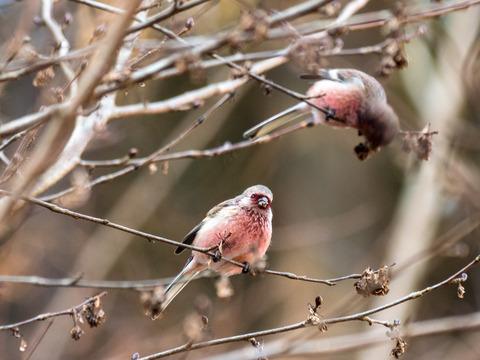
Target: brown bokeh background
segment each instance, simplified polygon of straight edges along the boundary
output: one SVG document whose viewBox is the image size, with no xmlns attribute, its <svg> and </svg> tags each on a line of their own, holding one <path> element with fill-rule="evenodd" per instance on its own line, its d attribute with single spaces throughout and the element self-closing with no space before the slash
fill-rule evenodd
<svg viewBox="0 0 480 360">
<path fill-rule="evenodd" d="M 256 276 L 240 275 L 231 279 L 236 294 L 226 303 L 217 298 L 211 279 L 201 279 L 190 284 L 170 306 L 163 319 L 153 322 L 145 315 L 137 292 L 125 290 L 109 290 L 102 303 L 108 319 L 97 329 L 81 326 L 86 332 L 79 342 L 70 339 L 71 317 L 56 318 L 33 354 L 31 359 L 128 359 L 137 351 L 142 357 L 183 344 L 185 321 L 200 303 L 211 302 L 207 337 L 217 338 L 292 324 L 304 320 L 308 314 L 307 304 L 320 294 L 324 300 L 321 311 L 323 319 L 351 314 L 384 304 L 445 279 L 478 255 L 479 165 L 479 8 L 474 7 L 425 22 L 428 32 L 405 46 L 410 65 L 382 81 L 390 103 L 400 117 L 402 129 L 420 130 L 428 123 L 440 133 L 434 138 L 431 160 L 418 162 L 413 155 L 403 152 L 399 140 L 362 163 L 354 156 L 353 147 L 360 141 L 355 131 L 316 126 L 284 136 L 279 140 L 207 159 L 186 159 L 168 162 L 168 170 L 143 168 L 119 179 L 93 188 L 87 201 L 79 208 L 65 202 L 66 207 L 149 233 L 180 241 L 211 207 L 257 183 L 267 185 L 273 192 L 274 231 L 267 268 L 325 279 L 361 272 L 368 266 L 375 268 L 394 263 L 389 295 L 381 298 L 362 298 L 355 294 L 351 279 L 332 287 L 267 275 Z M 88 280 L 144 280 L 175 276 L 186 261 L 187 255 L 173 256 L 173 246 L 155 243 L 106 227 L 54 213 L 39 207 L 31 207 L 23 222 L 0 243 L 0 275 L 35 275 L 52 278 L 72 277 L 80 273 Z M 206 111 L 218 98 L 207 101 L 204 107 L 192 111 L 112 119 L 91 144 L 83 159 L 109 159 L 121 157 L 135 147 L 143 157 L 171 140 Z M 241 135 L 249 127 L 297 102 L 276 90 L 267 96 L 260 84 L 250 81 L 233 99 L 171 151 L 204 149 L 242 140 Z M 94 289 L 54 288 L 4 283 L 0 285 L 0 326 L 16 322 L 44 313 L 67 309 L 99 291 Z M 479 312 L 480 274 L 476 267 L 470 271 L 464 300 L 457 297 L 455 285 L 447 286 L 423 297 L 371 316 L 382 321 L 402 320 L 402 324 Z M 476 359 L 480 351 L 477 332 L 458 332 L 410 339 L 404 359 Z M 236 22 L 242 10 L 261 4 L 266 9 L 283 9 L 292 5 L 293 1 L 225 1 L 218 2 L 201 14 L 196 8 L 161 24 L 173 28 L 193 15 L 196 24 L 188 36 L 200 36 Z M 227 78 L 230 71 L 226 66 L 208 70 L 203 79 L 193 81 L 189 75 L 133 86 L 117 97 L 120 104 L 161 100 Z M 9 83 L 1 90 L 0 111 L 3 122 L 37 111 L 48 98 L 48 89 L 32 88 L 33 75 Z M 313 328 L 256 339 L 266 346 L 280 342 L 293 343 L 352 334 L 350 340 L 375 329 L 364 322 L 333 324 L 325 334 Z M 57 17 L 69 10 L 75 20 L 65 32 L 74 45 L 82 46 L 94 27 L 109 19 L 105 14 L 65 0 L 56 4 Z M 382 344 L 323 357 L 330 359 L 387 359 L 394 344 L 385 337 L 383 327 L 378 339 Z M 267 73 L 268 78 L 290 89 L 304 93 L 309 84 L 297 77 L 303 70 L 294 64 L 286 64 Z M 9 41 L 26 6 L 26 0 L 1 9 L 1 42 Z M 328 58 L 328 67 L 352 67 L 374 74 L 380 58 L 375 55 Z M 174 356 L 179 359 L 198 359 L 240 348 L 253 354 L 249 343 L 234 343 Z M 375 44 L 383 39 L 378 28 L 345 35 L 344 41 L 347 48 Z M 1 358 L 21 359 L 20 341 L 4 331 L 0 335 Z M 47 324 L 40 322 L 19 328 L 27 344 L 33 344 Z M 32 27 L 28 32 L 37 46 L 49 46 L 49 34 L 43 27 Z M 253 45 L 244 50 L 253 51 L 286 47 L 287 39 Z M 368 12 L 391 7 L 390 2 L 374 1 L 361 11 Z M 53 193 L 69 186 L 70 176 L 47 191 Z M 457 238 L 450 246 L 435 253 L 443 242 Z M 110 170 L 95 169 L 94 177 Z M 163 39 L 149 31 L 150 39 Z M 288 355 L 283 358 L 304 358 Z"/>
</svg>

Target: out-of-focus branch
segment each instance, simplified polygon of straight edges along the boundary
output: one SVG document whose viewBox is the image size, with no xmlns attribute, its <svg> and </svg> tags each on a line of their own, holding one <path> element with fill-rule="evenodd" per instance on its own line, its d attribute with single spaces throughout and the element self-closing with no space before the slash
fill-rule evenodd
<svg viewBox="0 0 480 360">
<path fill-rule="evenodd" d="M 69 53 L 70 47 L 70 43 L 64 35 L 62 30 L 60 26 L 54 19 L 52 14 L 53 10 L 53 4 L 52 0 L 42 0 L 42 18 L 46 25 L 50 30 L 56 43 L 54 47 L 58 49 L 58 55 L 63 56 Z M 59 64 L 67 80 L 69 81 L 73 80 L 74 76 L 74 72 L 68 63 L 63 61 L 58 63 Z M 77 83 L 72 83 L 73 96 L 76 92 Z"/>
<path fill-rule="evenodd" d="M 0 145 L 0 152 L 2 151 L 12 143 L 24 137 L 31 129 L 28 129 L 18 132 L 14 135 L 2 141 Z"/>
<path fill-rule="evenodd" d="M 16 196 L 27 190 L 33 194 L 44 189 L 45 181 L 41 184 L 36 183 L 40 176 L 56 162 L 75 128 L 75 119 L 78 108 L 88 100 L 93 90 L 114 60 L 111 55 L 119 48 L 123 40 L 123 29 L 130 20 L 130 16 L 135 10 L 140 0 L 129 2 L 127 12 L 119 17 L 118 21 L 113 24 L 106 38 L 105 48 L 95 54 L 83 75 L 79 80 L 78 91 L 76 95 L 66 102 L 64 106 L 51 114 L 51 120 L 41 137 L 31 160 L 23 170 L 23 176 L 14 186 L 13 192 L 15 196 L 4 199 L 0 205 L 0 220 L 4 227 L 1 231 L 6 231 L 18 221 L 17 213 L 20 209 L 12 211 Z"/>
<path fill-rule="evenodd" d="M 421 258 L 428 259 L 430 249 L 438 247 L 436 232 L 441 231 L 444 218 L 444 207 L 449 197 L 445 191 L 443 173 L 455 173 L 451 165 L 459 162 L 453 155 L 451 142 L 452 130 L 461 125 L 461 119 L 458 115 L 465 105 L 464 86 L 458 74 L 464 72 L 463 65 L 466 57 L 469 53 L 471 44 L 477 43 L 476 35 L 480 29 L 478 21 L 479 9 L 478 7 L 462 14 L 456 13 L 449 17 L 449 22 L 443 24 L 446 32 L 452 37 L 435 45 L 436 58 L 431 63 L 421 62 L 417 65 L 415 81 L 424 84 L 420 87 L 411 86 L 409 96 L 415 105 L 416 110 L 423 121 L 435 120 L 435 128 L 441 135 L 435 145 L 435 153 L 428 165 L 424 164 L 408 174 L 404 181 L 395 213 L 392 217 L 388 240 L 384 243 L 385 249 L 383 261 L 395 261 L 401 271 L 395 278 L 396 286 L 391 289 L 390 296 L 398 296 L 401 289 L 413 290 L 429 276 L 429 268 L 426 262 L 419 261 L 411 262 L 412 253 L 420 253 Z M 419 303 L 413 302 L 392 311 L 387 311 L 385 316 L 405 318 L 417 312 Z M 360 359 L 376 358 L 387 351 L 386 347 L 376 347 L 362 353 Z M 412 50 L 419 54 L 429 49 L 428 45 L 416 42 Z M 471 226 L 468 225 L 457 229 L 460 233 Z M 405 71 L 402 75 L 407 77 L 411 74 Z M 473 5 L 473 2 L 464 2 L 464 5 Z M 451 9 L 452 2 L 446 8 Z M 460 173 L 455 176 L 461 178 Z M 409 81 L 414 79 L 404 78 Z M 372 300 L 378 303 L 378 299 Z"/>
<path fill-rule="evenodd" d="M 41 70 L 53 65 L 63 62 L 75 60 L 89 56 L 99 47 L 103 46 L 104 40 L 99 40 L 98 42 L 90 44 L 82 48 L 70 51 L 66 54 L 61 56 L 54 56 L 49 58 L 41 57 L 39 59 L 32 63 L 25 64 L 21 62 L 18 64 L 14 63 L 5 71 L 0 73 L 0 82 L 4 82 L 21 78 L 21 77 Z"/>
<path fill-rule="evenodd" d="M 141 111 L 141 106 L 145 106 L 144 113 L 156 113 L 176 110 L 190 103 L 235 90 L 246 82 L 245 78 L 241 79 L 229 80 L 222 83 L 208 85 L 207 87 L 171 99 L 162 102 L 138 105 L 132 105 L 119 108 L 118 113 L 111 117 L 132 115 Z M 116 80 L 114 85 L 107 88 L 105 84 L 97 88 L 95 97 L 123 88 L 131 83 L 143 81 L 150 77 L 157 79 L 180 74 L 189 69 L 180 70 L 176 68 L 166 68 L 178 60 L 179 54 L 172 58 L 162 59 L 163 63 L 154 62 L 155 68 L 146 67 L 137 71 L 128 79 L 127 83 Z M 460 1 L 454 4 L 431 4 L 419 10 L 406 8 L 404 23 L 416 22 L 467 8 L 479 4 L 480 0 Z M 45 112 L 29 115 L 0 126 L 0 135 L 7 136 L 13 134 L 16 129 L 22 130 L 29 126 L 38 125 L 49 119 L 50 105 Z M 390 17 L 378 12 L 371 14 L 363 14 L 351 17 L 350 22 L 344 26 L 350 31 L 359 30 L 383 26 Z M 82 56 L 87 49 L 76 50 L 80 53 L 71 52 L 71 56 L 65 56 L 49 60 L 42 60 L 37 64 L 30 65 L 25 68 L 16 70 L 12 73 L 6 73 L 0 74 L 0 81 L 16 78 L 51 65 L 52 63 Z M 284 56 L 289 49 L 284 49 L 266 63 L 258 64 L 256 69 L 252 67 L 251 71 L 258 74 L 269 70 L 288 61 Z M 270 17 L 267 21 L 276 22 L 284 18 L 289 20 L 294 12 L 300 10 L 292 7 Z M 379 51 L 378 47 L 344 50 L 344 55 L 353 55 Z M 215 50 L 219 47 L 210 46 L 196 49 L 195 53 L 204 54 Z M 342 55 L 342 51 L 337 51 L 330 54 L 327 50 L 324 56 Z M 186 4 L 193 7 L 207 0 L 201 1 L 192 1 Z M 321 32 L 311 35 L 317 38 L 325 33 Z M 339 22 L 332 22 L 329 27 L 336 27 Z M 324 2 L 318 1 L 316 6 L 323 6 Z M 342 13 L 340 17 L 346 21 L 346 16 Z M 312 11 L 310 6 L 304 9 Z M 351 13 L 350 7 L 345 13 Z M 141 23 L 143 27 L 147 27 L 146 23 Z M 150 26 L 155 21 L 148 21 Z M 98 44 L 91 44 L 92 48 Z M 209 44 L 208 40 L 202 42 Z"/>
<path fill-rule="evenodd" d="M 118 118 L 143 114 L 156 114 L 174 111 L 179 111 L 196 101 L 204 100 L 211 97 L 237 88 L 239 83 L 243 83 L 242 79 L 234 79 L 208 85 L 202 88 L 196 89 L 168 99 L 160 101 L 147 103 L 117 106 L 112 113 L 112 118 Z M 296 93 L 258 75 L 258 72 L 250 71 L 235 64 L 235 62 L 247 60 L 249 54 L 239 54 L 228 57 L 221 57 L 215 54 L 213 55 L 216 60 L 207 60 L 201 63 L 199 67 L 208 68 L 212 66 L 227 65 L 231 67 L 244 72 L 257 81 L 270 86 L 298 100 L 306 102 L 313 107 L 317 107 L 313 104 L 311 104 L 305 96 Z M 335 50 L 326 50 L 322 55 L 326 57 L 332 56 L 359 55 L 363 55 L 371 53 L 380 53 L 388 46 L 392 43 L 393 39 L 387 39 L 375 45 L 351 49 Z M 407 43 L 414 38 L 425 33 L 425 27 L 421 26 L 413 32 L 404 36 L 402 40 Z M 181 70 L 177 69 L 167 69 L 163 75 L 159 74 L 156 77 L 171 76 L 180 74 Z M 260 56 L 277 55 L 286 51 L 286 48 L 279 52 L 262 55 Z"/>
<path fill-rule="evenodd" d="M 118 9 L 120 8 L 116 7 L 93 0 L 69 0 L 69 1 L 84 5 L 85 5 L 92 8 L 101 10 L 116 14 L 121 14 L 125 12 L 123 9 Z"/>
<path fill-rule="evenodd" d="M 420 262 L 425 262 L 437 256 L 448 249 L 454 244 L 464 237 L 480 227 L 480 213 L 476 212 L 461 221 L 449 230 L 442 234 L 439 239 L 435 239 L 434 244 L 420 252 L 412 255 L 404 262 L 395 268 L 394 272 L 398 273 L 410 268 Z"/>
<path fill-rule="evenodd" d="M 84 117 L 77 114 L 76 118 L 75 127 L 68 141 L 58 159 L 38 180 L 31 193 L 35 195 L 41 192 L 65 176 L 70 170 L 76 166 L 81 155 L 85 149 L 89 141 L 96 133 L 96 129 L 103 126 L 110 117 L 110 112 L 114 105 L 115 99 L 114 95 L 104 97 L 97 103 L 97 107 L 95 111 L 89 115 Z M 86 94 L 92 95 L 90 93 L 103 76 L 106 69 L 113 65 L 114 59 L 117 63 L 114 68 L 124 65 L 131 53 L 130 47 L 121 47 L 123 43 L 133 39 L 128 38 L 124 39 L 121 35 L 123 30 L 122 26 L 130 21 L 130 14 L 134 12 L 136 8 L 134 6 L 123 13 L 120 24 L 116 23 L 111 29 L 111 33 L 115 33 L 115 38 L 113 35 L 107 36 L 105 45 L 102 49 L 101 55 L 97 55 L 89 60 L 96 69 L 87 68 L 82 78 L 89 80 L 89 90 L 79 90 Z M 121 48 L 116 59 L 108 55 L 110 51 L 114 53 L 116 48 Z M 88 99 L 86 97 L 82 100 L 77 98 L 77 107 Z M 136 33 L 131 37 L 136 38 Z M 96 74 L 93 78 L 90 74 Z M 70 105 L 73 109 L 74 105 Z"/>
<path fill-rule="evenodd" d="M 124 83 L 117 82 L 116 84 L 102 86 L 97 89 L 97 96 L 122 88 L 130 84 L 146 80 L 152 77 L 157 78 L 162 71 L 170 67 L 180 58 L 184 56 L 184 53 L 180 51 L 173 54 L 169 57 L 148 65 L 132 74 L 132 78 L 126 79 Z M 345 30 L 359 30 L 383 26 L 391 16 L 387 16 L 379 20 L 373 16 L 374 20 L 365 20 L 364 13 L 354 20 L 358 22 L 344 23 L 351 18 L 361 7 L 365 5 L 365 1 L 352 1 L 349 6 L 345 8 L 333 22 L 326 26 L 327 30 L 335 28 L 339 26 L 345 26 Z M 417 12 L 407 9 L 404 23 L 416 22 L 443 14 L 464 9 L 477 4 L 480 0 L 473 1 L 464 1 L 448 7 L 435 4 L 430 4 L 428 9 L 423 9 Z M 207 54 L 217 50 L 228 43 L 229 30 L 223 34 L 217 34 L 213 39 L 209 40 L 206 38 L 202 41 L 198 41 L 197 45 L 188 50 L 188 54 L 193 55 L 198 55 Z M 256 64 L 264 68 L 263 73 L 288 61 L 286 56 L 288 53 L 288 47 L 281 55 Z M 266 23 L 271 24 L 274 19 L 281 18 L 283 13 L 288 13 L 287 19 L 294 10 L 295 6 L 279 13 L 274 16 L 273 15 L 265 19 Z M 323 29 L 301 39 L 320 39 L 327 36 L 327 31 Z M 319 1 L 316 8 L 323 6 L 328 2 Z M 248 34 L 244 33 L 246 37 L 245 41 L 248 41 Z M 251 72 L 258 73 L 253 67 Z M 313 11 L 314 7 L 309 7 L 309 11 Z M 291 47 L 295 47 L 294 43 Z"/>
<path fill-rule="evenodd" d="M 81 275 L 70 278 L 60 278 L 56 279 L 40 277 L 41 276 L 0 276 L 0 283 L 20 284 L 47 287 L 66 287 L 87 288 L 110 289 L 127 289 L 131 290 L 146 289 L 156 288 L 155 287 L 168 285 L 173 278 L 147 280 L 131 281 L 105 281 L 83 280 Z"/>
<path fill-rule="evenodd" d="M 117 90 L 132 83 L 135 83 L 149 79 L 159 72 L 173 65 L 180 59 L 184 58 L 185 53 L 180 51 L 173 54 L 167 58 L 162 59 L 156 62 L 134 72 L 131 77 L 122 83 L 118 82 L 112 85 L 106 85 L 97 89 L 96 96 L 100 96 L 109 92 Z M 208 41 L 201 42 L 195 47 L 188 50 L 189 55 L 197 56 L 210 53 L 217 50 L 225 45 L 229 43 L 230 31 L 224 31 L 224 34 L 217 35 Z M 280 56 L 257 63 L 251 69 L 251 73 L 262 73 L 278 66 L 288 61 L 287 56 Z M 312 11 L 317 8 L 331 1 L 311 1 L 318 5 L 308 8 Z M 246 41 L 253 36 L 249 31 L 244 31 L 239 37 L 246 35 L 248 38 L 242 41 Z M 244 84 L 248 78 L 243 78 L 237 79 L 237 87 Z M 268 24 L 272 23 L 271 17 L 267 17 L 264 21 Z M 314 37 L 324 36 L 324 32 L 321 34 L 315 34 Z M 277 15 L 276 19 L 281 18 L 281 15 Z M 283 10 L 289 12 L 293 9 Z M 303 9 L 302 5 L 297 5 L 300 7 Z"/>
<path fill-rule="evenodd" d="M 159 13 L 154 15 L 147 19 L 142 23 L 131 26 L 127 31 L 129 33 L 133 33 L 151 26 L 154 24 L 164 20 L 172 16 L 182 12 L 193 8 L 213 0 L 193 0 L 185 3 L 181 6 L 177 6 L 177 1 L 173 1 L 173 4 L 167 9 Z"/>
<path fill-rule="evenodd" d="M 125 159 L 120 160 L 123 164 L 130 165 L 124 169 L 117 171 L 116 173 L 103 176 L 95 181 L 85 184 L 85 187 L 91 188 L 93 186 L 103 182 L 107 182 L 136 170 L 141 167 L 148 165 L 157 161 L 156 159 L 177 144 L 198 127 L 229 99 L 235 94 L 232 92 L 227 94 L 208 110 L 190 126 L 183 131 L 175 138 L 171 141 L 145 158 L 140 159 L 136 164 L 128 164 L 128 160 L 132 157 L 130 153 Z M 75 188 L 71 188 L 64 191 L 60 194 L 58 196 L 63 196 L 72 192 Z M 80 161 L 77 155 L 73 160 L 76 165 Z M 50 199 L 56 198 L 58 195 L 49 196 Z"/>
<path fill-rule="evenodd" d="M 151 159 L 151 162 L 158 162 L 190 158 L 208 158 L 217 156 L 253 146 L 269 142 L 289 133 L 305 128 L 318 125 L 310 119 L 298 123 L 294 125 L 278 131 L 262 136 L 254 141 L 246 140 L 234 144 L 228 143 L 215 148 L 204 150 L 190 150 L 169 154 L 160 155 L 155 158 Z M 123 162 L 127 167 L 116 172 L 101 176 L 94 180 L 88 182 L 85 186 L 89 188 L 104 183 L 106 183 L 125 175 L 138 169 L 140 164 L 148 164 L 145 160 L 146 158 L 131 160 L 125 158 L 116 160 L 104 162 L 94 162 L 84 161 L 79 163 L 85 166 L 91 167 L 98 164 L 102 166 L 116 166 Z M 41 197 L 42 200 L 49 201 L 68 195 L 76 190 L 72 187 L 57 193 L 48 195 Z"/>
<path fill-rule="evenodd" d="M 343 10 L 335 20 L 333 25 L 337 25 L 341 24 L 350 18 L 362 8 L 370 1 L 368 0 L 355 0 L 346 4 Z"/>
<path fill-rule="evenodd" d="M 169 284 L 173 278 L 131 281 L 109 281 L 87 280 L 83 280 L 81 274 L 78 277 L 55 279 L 36 276 L 0 276 L 0 283 L 20 284 L 29 285 L 49 287 L 70 287 L 87 288 L 110 289 L 126 289 L 130 290 L 151 289 L 160 286 L 165 286 Z M 284 272 L 265 269 L 261 273 L 279 276 L 294 280 L 324 284 L 332 286 L 337 282 L 350 279 L 358 279 L 363 276 L 360 274 L 352 274 L 342 277 L 324 280 L 309 277 L 302 275 L 297 275 L 290 272 Z M 195 277 L 196 280 L 203 276 Z M 237 263 L 242 267 L 244 264 Z"/>
<path fill-rule="evenodd" d="M 0 140 L 5 138 L 13 135 L 26 129 L 32 129 L 37 127 L 52 119 L 57 112 L 68 106 L 67 103 L 62 103 L 49 106 L 43 111 L 27 115 L 23 117 L 9 122 L 5 124 L 0 124 Z"/>
</svg>

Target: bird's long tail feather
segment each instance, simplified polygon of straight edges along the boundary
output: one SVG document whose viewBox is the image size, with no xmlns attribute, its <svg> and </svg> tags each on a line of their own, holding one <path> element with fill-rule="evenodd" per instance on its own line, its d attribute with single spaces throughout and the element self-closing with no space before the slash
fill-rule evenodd
<svg viewBox="0 0 480 360">
<path fill-rule="evenodd" d="M 152 317 L 153 320 L 157 319 L 157 318 L 162 316 L 166 308 L 184 287 L 185 287 L 201 272 L 195 272 L 185 275 L 185 271 L 189 270 L 188 263 L 183 269 L 170 283 L 165 289 L 164 293 L 165 297 L 161 305 L 161 312 Z"/>
<path fill-rule="evenodd" d="M 304 102 L 300 102 L 300 103 L 281 112 L 267 119 L 248 130 L 242 135 L 246 138 L 256 139 L 270 132 L 274 129 L 284 124 L 293 120 L 298 117 L 293 117 L 289 119 L 282 119 L 287 115 L 299 111 L 306 109 L 308 105 Z"/>
</svg>

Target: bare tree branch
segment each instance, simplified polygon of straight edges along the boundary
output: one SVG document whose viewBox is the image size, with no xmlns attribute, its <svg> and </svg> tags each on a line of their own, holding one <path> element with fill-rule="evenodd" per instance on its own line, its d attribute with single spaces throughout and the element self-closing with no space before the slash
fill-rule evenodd
<svg viewBox="0 0 480 360">
<path fill-rule="evenodd" d="M 107 220 L 79 213 L 45 201 L 21 195 L 20 199 L 36 205 L 41 206 L 51 211 L 79 219 L 88 221 L 138 236 L 142 237 L 153 242 L 160 242 L 176 246 L 180 246 L 191 250 L 205 253 L 213 257 L 219 256 L 211 251 L 216 250 L 220 244 L 207 248 L 198 247 L 151 234 L 143 232 L 120 225 Z M 70 279 L 58 279 L 54 280 L 37 277 L 0 277 L 0 281 L 9 282 L 26 283 L 44 286 L 57 286 L 120 288 L 136 288 L 149 287 L 167 283 L 171 279 L 163 280 L 153 280 L 153 286 L 151 282 L 102 282 L 82 281 L 80 276 Z M 346 276 L 325 280 L 296 275 L 290 272 L 284 272 L 265 269 L 257 270 L 262 273 L 284 277 L 291 279 L 309 282 L 326 284 L 332 287 L 337 282 L 350 279 L 358 279 L 363 276 L 360 274 L 351 274 Z M 223 257 L 219 260 L 225 261 L 246 269 L 246 264 L 237 262 L 227 258 Z M 0 194 L 11 196 L 11 193 L 5 191 L 0 189 Z"/>
<path fill-rule="evenodd" d="M 38 315 L 32 318 L 15 323 L 6 325 L 0 326 L 0 331 L 7 331 L 9 330 L 14 331 L 18 331 L 18 328 L 34 322 L 41 321 L 60 316 L 69 315 L 74 315 L 76 311 L 78 311 L 83 308 L 86 304 L 92 303 L 103 297 L 107 295 L 107 292 L 103 292 L 86 300 L 78 305 L 68 309 L 60 311 L 50 313 L 46 313 Z"/>
<path fill-rule="evenodd" d="M 150 360 L 162 358 L 179 353 L 228 343 L 246 341 L 250 339 L 255 338 L 292 331 L 308 327 L 315 326 L 322 328 L 327 325 L 351 321 L 368 321 L 367 317 L 386 309 L 394 307 L 402 303 L 419 298 L 441 287 L 451 284 L 457 278 L 477 264 L 480 260 L 480 254 L 475 259 L 451 276 L 444 280 L 436 284 L 418 291 L 414 292 L 394 301 L 379 307 L 350 315 L 336 318 L 322 319 L 312 319 L 310 316 L 308 319 L 298 323 L 286 326 L 234 336 L 197 343 L 188 343 L 175 348 L 140 358 L 139 360 Z"/>
<path fill-rule="evenodd" d="M 271 358 L 279 357 L 282 358 L 295 356 L 300 357 L 325 356 L 354 351 L 383 343 L 392 343 L 392 338 L 385 334 L 385 330 L 377 328 L 367 331 L 362 331 L 340 336 L 333 336 L 312 340 L 291 341 L 282 339 L 264 344 L 259 354 Z M 404 338 L 408 339 L 452 333 L 458 333 L 476 331 L 480 328 L 480 313 L 477 312 L 468 314 L 414 322 L 402 325 L 402 333 Z M 219 356 L 209 356 L 204 360 L 232 360 L 237 359 L 250 360 L 254 360 L 258 359 L 258 352 L 256 355 L 252 349 L 243 349 L 223 353 Z"/>
</svg>

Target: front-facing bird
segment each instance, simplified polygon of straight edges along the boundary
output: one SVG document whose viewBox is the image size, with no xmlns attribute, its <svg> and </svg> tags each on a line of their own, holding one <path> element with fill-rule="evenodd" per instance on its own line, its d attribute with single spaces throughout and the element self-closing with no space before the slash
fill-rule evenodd
<svg viewBox="0 0 480 360">
<path fill-rule="evenodd" d="M 223 202 L 214 207 L 209 211 L 204 219 L 185 236 L 183 243 L 203 248 L 208 248 L 220 244 L 225 239 L 220 249 L 222 256 L 240 263 L 254 263 L 263 257 L 270 244 L 272 232 L 272 218 L 271 203 L 273 199 L 273 194 L 266 186 L 256 185 L 246 189 L 241 195 Z M 165 297 L 158 314 L 152 314 L 153 318 L 159 317 L 173 299 L 188 283 L 192 279 L 204 270 L 211 270 L 223 276 L 229 276 L 241 273 L 243 268 L 222 260 L 214 262 L 211 256 L 201 252 L 193 251 L 184 268 L 165 289 Z M 175 250 L 175 254 L 181 253 L 185 248 L 180 246 Z"/>
</svg>

